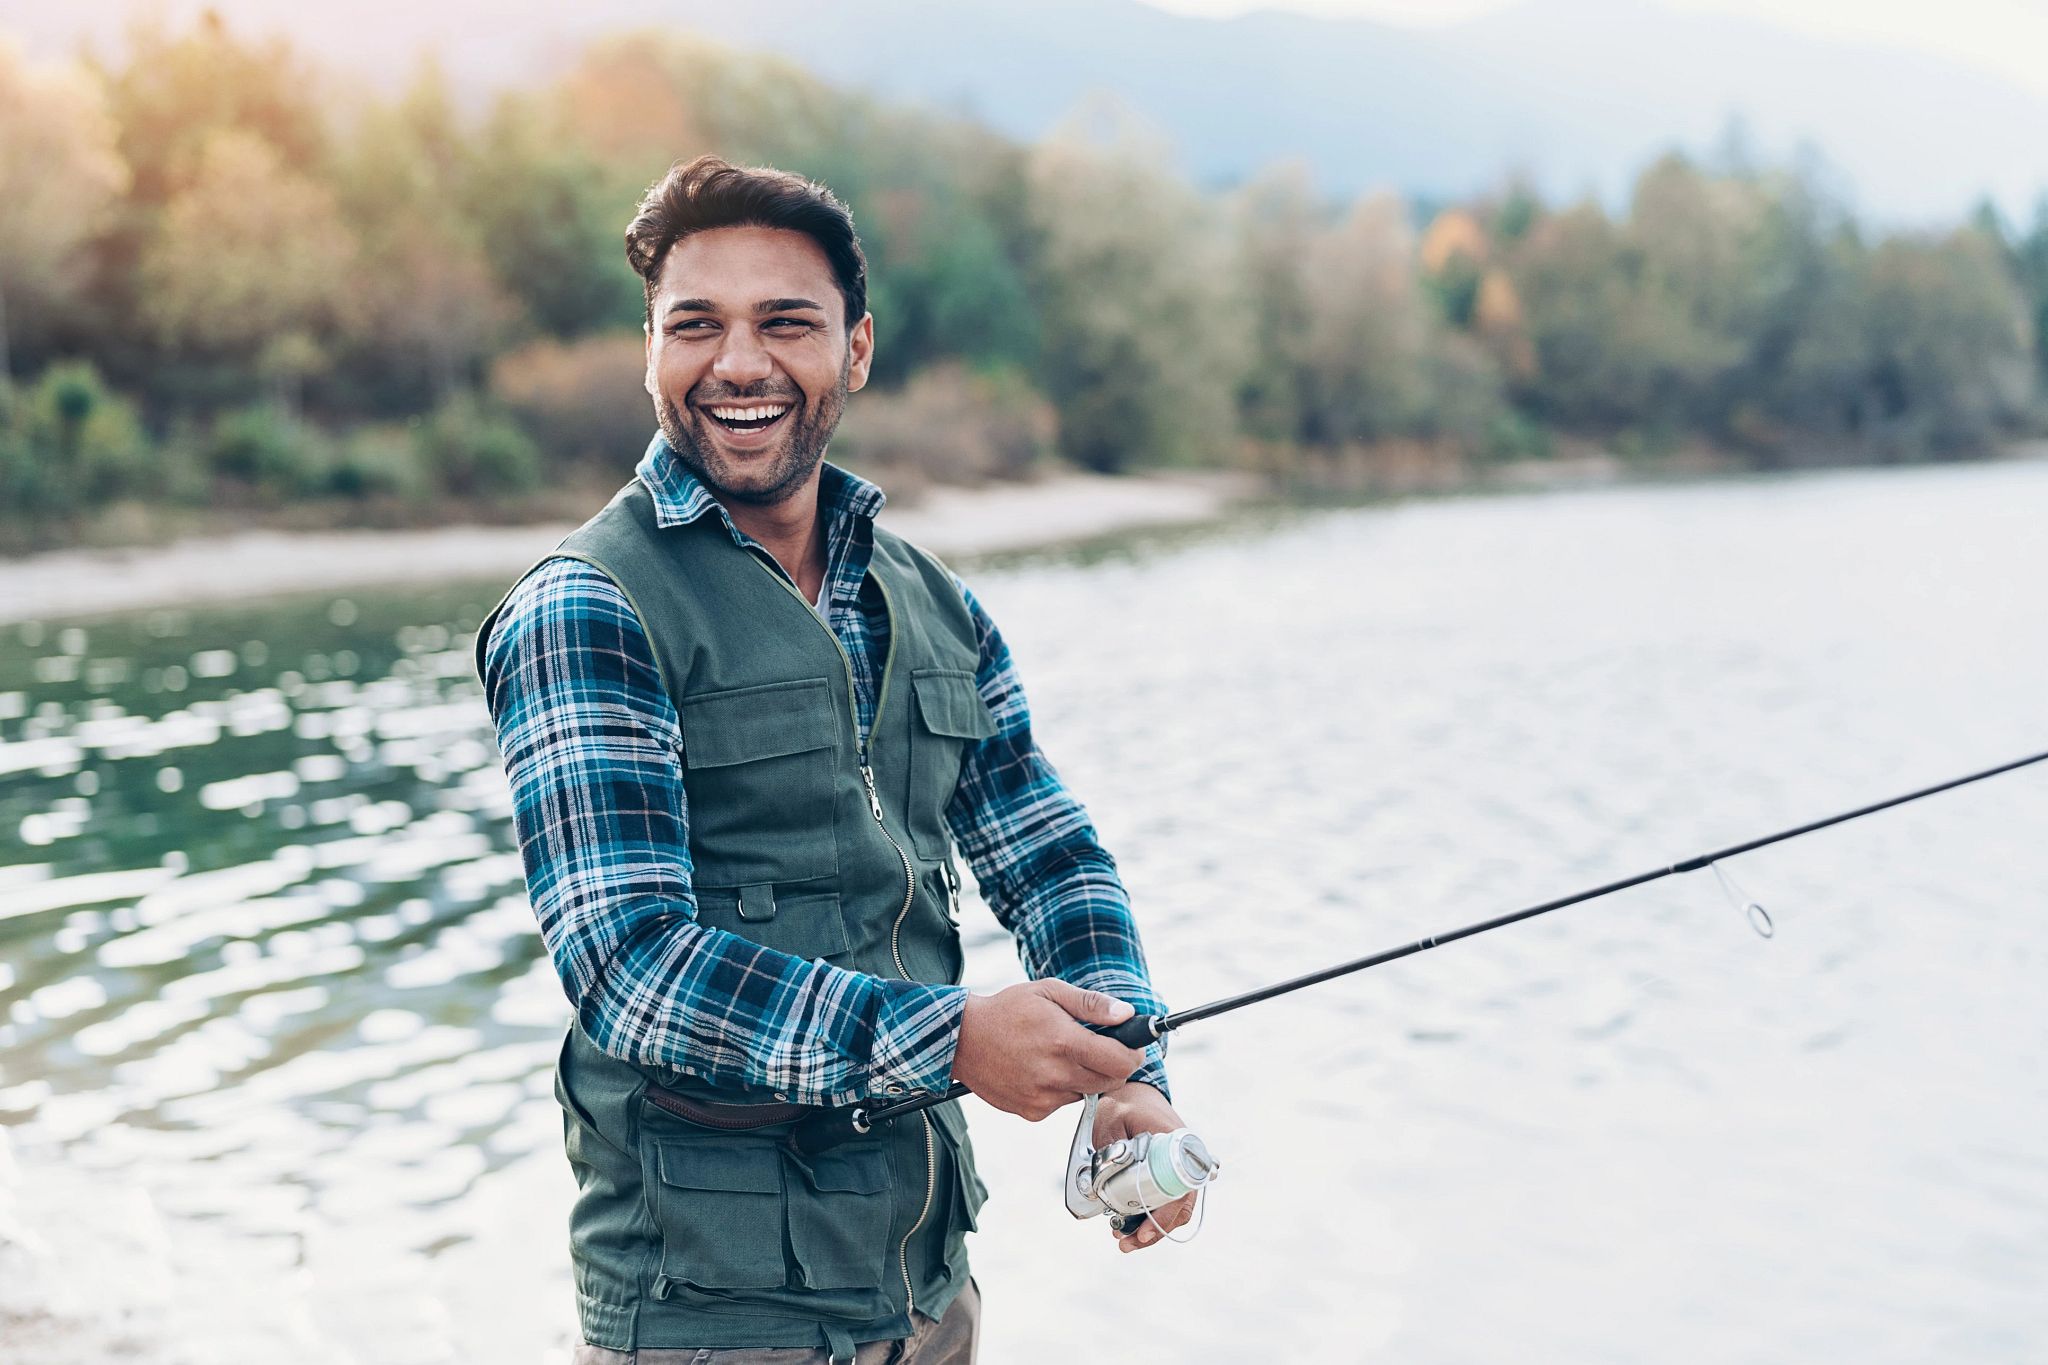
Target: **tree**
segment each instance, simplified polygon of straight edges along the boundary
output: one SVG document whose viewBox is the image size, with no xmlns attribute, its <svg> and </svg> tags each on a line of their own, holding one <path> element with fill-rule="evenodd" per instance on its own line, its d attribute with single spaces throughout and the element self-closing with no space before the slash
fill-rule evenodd
<svg viewBox="0 0 2048 1365">
<path fill-rule="evenodd" d="M 339 219 L 335 196 L 325 187 L 285 167 L 270 144 L 238 128 L 216 131 L 198 153 L 198 167 L 189 185 L 171 198 L 141 264 L 143 311 L 165 347 L 193 351 L 232 364 L 255 367 L 280 399 L 291 400 L 350 311 L 356 285 L 350 273 L 357 245 Z"/>
<path fill-rule="evenodd" d="M 357 308 L 350 333 L 352 368 L 372 381 L 372 392 L 386 409 L 407 410 L 445 399 L 474 379 L 481 361 L 522 319 L 518 298 L 499 281 L 486 257 L 476 225 L 463 214 L 458 196 L 468 153 L 438 69 L 429 62 L 398 102 L 368 109 L 337 156 L 335 186 L 338 201 L 359 243 Z"/>
<path fill-rule="evenodd" d="M 10 311 L 61 308 L 83 283 L 86 275 L 80 249 L 104 224 L 129 178 L 115 146 L 116 129 L 106 110 L 102 89 L 89 73 L 76 67 L 27 68 L 14 45 L 0 40 L 0 402 L 11 393 Z"/>
<path fill-rule="evenodd" d="M 2016 272 L 2031 301 L 2037 381 L 2043 391 L 2042 398 L 2048 402 L 2048 196 L 2044 196 L 2036 205 L 2033 225 L 2029 233 L 2014 245 Z"/>
<path fill-rule="evenodd" d="M 106 73 L 110 105 L 120 129 L 120 151 L 134 171 L 133 199 L 145 208 L 165 204 L 201 173 L 207 147 L 217 133 L 234 129 L 264 141 L 282 162 L 303 173 L 314 173 L 324 164 L 330 144 L 320 100 L 320 82 L 281 39 L 250 45 L 236 39 L 216 12 L 206 9 L 196 25 L 175 37 L 155 23 L 139 23 L 129 30 L 130 60 L 118 71 Z"/>
<path fill-rule="evenodd" d="M 1302 266 L 1324 225 L 1324 213 L 1313 192 L 1306 166 L 1292 162 L 1269 170 L 1244 186 L 1228 203 L 1234 251 L 1230 272 L 1241 284 L 1251 322 L 1251 346 L 1237 398 L 1247 431 L 1268 440 L 1294 441 L 1302 438 L 1304 388 L 1310 348 L 1311 306 Z"/>
<path fill-rule="evenodd" d="M 1225 455 L 1235 434 L 1234 401 L 1246 359 L 1248 310 L 1233 296 L 1222 239 L 1204 204 L 1181 182 L 1160 170 L 1165 154 L 1112 110 L 1107 139 L 1091 139 L 1082 122 L 1071 123 L 1033 150 L 1029 168 L 1032 221 L 1041 239 L 1038 290 L 1045 322 L 1044 377 L 1061 416 L 1061 444 L 1067 454 L 1089 468 L 1110 472 L 1150 462 L 1204 462 Z"/>
<path fill-rule="evenodd" d="M 1980 451 L 2024 412 L 2033 394 L 2033 342 L 2025 298 L 2007 271 L 1997 244 L 1979 230 L 1964 228 L 1942 236 L 1892 238 L 1869 255 L 1867 345 L 1877 403 L 1872 435 L 1891 455 L 1954 454 Z"/>
<path fill-rule="evenodd" d="M 543 98 L 506 97 L 497 105 L 465 166 L 456 201 L 498 280 L 542 331 L 564 338 L 642 322 L 643 300 L 640 282 L 625 261 L 621 235 L 642 185 L 628 182 L 589 155 Z"/>
</svg>

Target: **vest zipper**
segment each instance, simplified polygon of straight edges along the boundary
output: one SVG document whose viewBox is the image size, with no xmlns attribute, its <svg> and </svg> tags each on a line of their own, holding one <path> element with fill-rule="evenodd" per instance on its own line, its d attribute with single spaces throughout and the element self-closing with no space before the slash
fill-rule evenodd
<svg viewBox="0 0 2048 1365">
<path fill-rule="evenodd" d="M 891 625 L 889 644 L 877 695 L 875 715 L 866 733 L 860 732 L 854 676 L 850 655 L 834 630 L 803 595 L 779 564 L 770 564 L 763 554 L 749 556 L 800 603 L 806 615 L 825 631 L 839 653 L 846 676 L 850 722 L 858 739 L 857 762 L 872 816 L 901 861 L 906 881 L 904 896 L 890 931 L 891 958 L 901 977 L 912 980 L 900 952 L 900 930 L 914 902 L 917 875 L 909 854 L 888 830 L 869 759 L 869 743 L 887 701 L 897 644 L 893 607 L 886 584 L 877 576 L 875 580 Z M 925 1198 L 918 1217 L 899 1243 L 899 1265 L 906 1293 L 906 1316 L 915 1310 L 914 1293 L 907 1258 L 908 1244 L 928 1217 L 935 1190 L 935 1164 L 929 1115 L 919 1115 L 923 1125 L 927 1165 Z"/>
<path fill-rule="evenodd" d="M 906 1293 L 906 1316 L 915 1311 L 914 1291 L 907 1261 L 907 1251 L 909 1242 L 929 1215 L 935 1188 L 935 1160 L 930 1117 L 928 1113 L 921 1113 L 927 1165 L 927 1178 L 924 1202 L 917 1219 L 906 1233 L 899 1247 L 899 1267 Z"/>
</svg>

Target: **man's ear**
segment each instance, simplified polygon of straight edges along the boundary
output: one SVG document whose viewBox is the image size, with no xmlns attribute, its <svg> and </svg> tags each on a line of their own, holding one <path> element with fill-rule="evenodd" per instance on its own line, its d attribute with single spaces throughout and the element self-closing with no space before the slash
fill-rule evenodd
<svg viewBox="0 0 2048 1365">
<path fill-rule="evenodd" d="M 872 313 L 865 314 L 849 334 L 849 347 L 850 355 L 847 384 L 849 392 L 859 390 L 867 381 L 873 359 L 873 322 Z"/>
<path fill-rule="evenodd" d="M 643 378 L 643 385 L 650 397 L 659 400 L 659 392 L 654 359 L 654 340 L 651 323 L 643 321 L 643 333 L 645 364 Z"/>
</svg>

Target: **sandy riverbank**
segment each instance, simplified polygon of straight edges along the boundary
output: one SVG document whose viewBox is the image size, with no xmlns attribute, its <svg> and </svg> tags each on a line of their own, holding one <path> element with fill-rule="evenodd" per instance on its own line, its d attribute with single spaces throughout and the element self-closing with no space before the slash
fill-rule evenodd
<svg viewBox="0 0 2048 1365">
<path fill-rule="evenodd" d="M 406 531 L 257 532 L 128 550 L 65 550 L 0 562 L 0 623 L 378 585 L 512 576 L 552 548 L 574 526 L 549 524 L 508 527 L 461 526 Z M 1246 476 L 1212 473 L 1113 477 L 1070 473 L 1031 483 L 932 489 L 915 505 L 887 508 L 882 524 L 943 556 L 961 557 L 1065 544 L 1133 530 L 1196 524 L 1215 519 L 1235 503 L 1256 495 L 1258 485 Z"/>
</svg>

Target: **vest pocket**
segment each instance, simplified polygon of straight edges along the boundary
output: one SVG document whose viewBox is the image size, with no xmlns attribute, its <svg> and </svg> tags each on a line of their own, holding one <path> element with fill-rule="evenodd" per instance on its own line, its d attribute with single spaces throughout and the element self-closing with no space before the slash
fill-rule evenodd
<svg viewBox="0 0 2048 1365">
<path fill-rule="evenodd" d="M 956 787 L 967 744 L 990 737 L 997 731 L 994 718 L 981 698 L 972 672 L 935 668 L 914 670 L 912 677 L 919 722 L 913 726 L 907 807 L 909 831 L 919 855 L 933 860 L 947 856 L 949 848 L 943 815 Z"/>
<path fill-rule="evenodd" d="M 706 888 L 698 890 L 698 922 L 704 926 L 730 931 L 765 947 L 807 958 L 834 958 L 845 954 L 850 947 L 839 895 L 835 892 L 802 892 L 793 888 L 762 885 L 731 890 Z"/>
<path fill-rule="evenodd" d="M 891 1270 L 894 1189 L 887 1153 L 879 1147 L 836 1150 L 807 1160 L 773 1140 L 710 1139 L 659 1143 L 655 1154 L 659 1181 L 654 1210 L 662 1244 L 660 1297 L 677 1297 L 698 1307 L 758 1312 L 786 1308 L 803 1315 L 866 1319 L 886 1312 Z"/>
<path fill-rule="evenodd" d="M 833 811 L 836 748 L 841 723 L 827 679 L 818 678 L 709 692 L 683 698 L 680 704 L 691 849 L 698 884 L 729 887 L 827 877 L 837 872 Z"/>
<path fill-rule="evenodd" d="M 663 1146 L 657 1150 L 662 1187 L 658 1214 L 664 1245 L 662 1267 L 665 1277 L 710 1289 L 781 1287 L 787 1278 L 780 1237 L 785 1205 L 781 1156 L 773 1146 L 695 1143 Z"/>
<path fill-rule="evenodd" d="M 880 1150 L 840 1150 L 810 1158 L 808 1186 L 801 1197 L 791 1197 L 789 1226 L 791 1243 L 804 1285 L 811 1288 L 875 1288 L 882 1284 L 887 1270 L 890 1181 L 886 1155 Z M 802 1159 L 788 1153 L 790 1163 L 801 1171 Z"/>
</svg>

